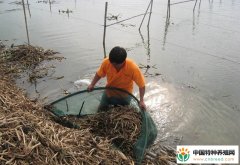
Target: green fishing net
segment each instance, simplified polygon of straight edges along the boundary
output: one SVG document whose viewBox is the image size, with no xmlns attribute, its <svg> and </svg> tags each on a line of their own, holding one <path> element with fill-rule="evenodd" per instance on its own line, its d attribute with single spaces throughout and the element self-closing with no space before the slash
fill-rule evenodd
<svg viewBox="0 0 240 165">
<path fill-rule="evenodd" d="M 69 116 L 69 115 L 78 117 L 78 120 L 81 120 L 81 117 L 86 116 L 92 115 L 96 114 L 100 112 L 108 113 L 108 108 L 121 105 L 122 106 L 128 106 L 132 109 L 137 112 L 141 115 L 141 130 L 139 135 L 136 141 L 133 145 L 133 151 L 135 162 L 140 165 L 143 159 L 145 151 L 154 141 L 156 139 L 157 133 L 156 125 L 155 124 L 148 112 L 140 109 L 138 99 L 133 95 L 121 89 L 109 87 L 99 87 L 90 92 L 86 90 L 76 92 L 52 102 L 50 105 L 51 106 L 50 111 L 58 117 Z M 68 121 L 65 121 L 64 125 L 73 128 L 81 128 L 81 125 L 77 125 Z"/>
</svg>

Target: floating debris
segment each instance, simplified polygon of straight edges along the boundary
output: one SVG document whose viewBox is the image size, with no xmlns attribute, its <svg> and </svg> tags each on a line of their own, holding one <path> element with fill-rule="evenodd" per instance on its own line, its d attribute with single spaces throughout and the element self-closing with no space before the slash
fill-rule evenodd
<svg viewBox="0 0 240 165">
<path fill-rule="evenodd" d="M 160 73 L 155 73 L 155 76 L 159 76 L 163 74 Z"/>
<path fill-rule="evenodd" d="M 54 80 L 58 80 L 64 78 L 64 76 L 60 76 L 56 77 L 53 77 Z"/>
<path fill-rule="evenodd" d="M 45 74 L 43 75 L 43 71 L 45 71 L 44 74 L 49 68 L 53 68 L 51 67 L 39 67 L 39 66 L 43 61 L 48 60 L 61 60 L 64 58 L 62 57 L 54 56 L 59 52 L 54 52 L 53 50 L 47 49 L 49 50 L 44 50 L 44 49 L 40 47 L 36 47 L 29 45 L 24 45 L 14 46 L 14 45 L 9 48 L 0 49 L 0 70 L 1 76 L 18 76 L 20 72 L 21 73 L 25 71 L 31 72 L 29 74 L 29 81 L 32 82 L 38 78 L 42 78 Z"/>
<path fill-rule="evenodd" d="M 46 4 L 50 3 L 51 4 L 55 4 L 57 2 L 54 0 L 51 1 L 47 0 L 38 0 L 40 1 L 36 1 L 36 3 L 42 3 Z"/>
<path fill-rule="evenodd" d="M 67 13 L 65 14 L 73 13 L 73 11 L 68 9 L 66 10 L 60 10 L 59 8 L 59 13 Z"/>
<path fill-rule="evenodd" d="M 120 24 L 122 27 L 135 27 L 137 25 L 131 24 L 122 24 L 124 23 Z"/>
<path fill-rule="evenodd" d="M 163 74 L 159 73 L 156 73 L 152 74 L 154 73 L 149 73 L 149 70 L 150 68 L 157 69 L 156 66 L 157 65 L 149 66 L 151 65 L 147 65 L 139 64 L 139 68 L 141 69 L 145 69 L 144 76 L 149 77 L 147 76 L 155 77 Z"/>
<path fill-rule="evenodd" d="M 190 84 L 184 84 L 184 86 L 186 86 L 188 88 L 193 89 L 197 89 L 197 87 Z"/>
<path fill-rule="evenodd" d="M 140 69 L 144 68 L 148 69 L 152 68 L 157 69 L 156 66 L 156 64 L 152 66 L 148 65 L 139 64 L 139 68 L 142 68 Z"/>
<path fill-rule="evenodd" d="M 28 81 L 31 83 L 33 83 L 37 81 L 37 79 L 43 78 L 49 75 L 49 70 L 55 68 L 54 66 L 42 66 L 35 68 L 30 74 L 29 72 L 29 77 Z M 55 71 L 52 72 L 52 73 L 53 74 Z"/>
<path fill-rule="evenodd" d="M 48 0 L 42 0 L 40 1 L 35 2 L 38 3 L 43 3 L 47 4 L 48 2 Z"/>
<path fill-rule="evenodd" d="M 113 15 L 109 13 L 109 16 L 106 17 L 108 21 L 110 21 L 114 20 L 118 21 L 118 18 L 122 18 L 120 16 L 120 14 L 116 15 Z"/>
<path fill-rule="evenodd" d="M 131 47 L 125 48 L 127 52 L 134 50 L 134 49 L 142 46 L 142 43 L 135 43 L 135 45 Z"/>
</svg>

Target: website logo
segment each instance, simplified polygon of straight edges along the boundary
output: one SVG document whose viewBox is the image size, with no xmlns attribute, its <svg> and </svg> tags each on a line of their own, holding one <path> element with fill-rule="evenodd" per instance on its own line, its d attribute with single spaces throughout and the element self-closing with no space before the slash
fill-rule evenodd
<svg viewBox="0 0 240 165">
<path fill-rule="evenodd" d="M 239 164 L 239 146 L 237 145 L 178 145 L 176 151 L 176 159 L 177 163 L 182 164 Z"/>
<path fill-rule="evenodd" d="M 185 147 L 181 148 L 177 151 L 177 159 L 182 162 L 186 162 L 190 157 L 190 150 L 189 152 L 188 148 L 183 148 Z"/>
</svg>

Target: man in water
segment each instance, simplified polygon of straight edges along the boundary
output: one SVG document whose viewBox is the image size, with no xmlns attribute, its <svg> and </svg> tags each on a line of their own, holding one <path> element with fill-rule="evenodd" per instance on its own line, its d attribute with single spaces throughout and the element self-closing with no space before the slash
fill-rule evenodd
<svg viewBox="0 0 240 165">
<path fill-rule="evenodd" d="M 88 87 L 88 91 L 92 91 L 96 83 L 102 78 L 106 76 L 107 80 L 106 88 L 107 87 L 114 87 L 122 89 L 130 93 L 134 92 L 133 91 L 133 85 L 134 81 L 138 86 L 139 88 L 140 100 L 139 105 L 142 109 L 146 109 L 146 106 L 144 101 L 145 87 L 145 82 L 143 74 L 142 74 L 140 69 L 133 61 L 128 58 L 127 57 L 127 53 L 125 49 L 121 47 L 117 46 L 110 51 L 109 57 L 103 60 L 101 65 L 97 71 L 91 83 Z M 130 99 L 126 97 L 125 99 L 124 97 L 120 98 L 114 97 L 114 95 L 111 91 L 107 91 L 103 94 L 102 99 L 100 104 L 105 106 L 106 104 L 109 105 L 127 105 L 130 103 Z"/>
</svg>

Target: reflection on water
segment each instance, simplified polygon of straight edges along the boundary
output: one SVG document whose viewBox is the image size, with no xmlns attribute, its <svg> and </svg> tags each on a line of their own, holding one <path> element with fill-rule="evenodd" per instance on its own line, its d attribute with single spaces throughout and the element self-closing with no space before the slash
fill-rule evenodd
<svg viewBox="0 0 240 165">
<path fill-rule="evenodd" d="M 209 0 L 209 9 L 212 10 L 213 8 L 213 0 Z"/>
<path fill-rule="evenodd" d="M 140 29 L 139 28 L 139 33 L 141 37 L 143 45 L 146 50 L 146 54 L 148 58 L 147 59 L 149 63 L 150 59 L 150 51 L 151 53 L 150 48 L 150 36 L 149 25 L 147 28 L 147 41 L 145 41 Z"/>
<path fill-rule="evenodd" d="M 163 40 L 162 49 L 165 50 L 165 46 L 167 37 L 168 29 L 170 22 L 170 18 L 168 15 L 166 18 L 164 31 L 164 35 Z"/>
<path fill-rule="evenodd" d="M 236 1 L 196 1 L 196 7 L 193 13 L 194 1 L 171 6 L 171 15 L 167 11 L 167 5 L 164 1 L 156 0 L 152 6 L 151 22 L 144 22 L 140 32 L 136 26 L 115 26 L 107 28 L 106 52 L 116 45 L 128 48 L 128 56 L 133 59 L 139 64 L 144 64 L 143 72 L 145 73 L 147 85 L 145 100 L 149 111 L 158 126 L 160 141 L 175 145 L 180 143 L 185 144 L 239 144 L 240 106 L 239 102 L 240 94 L 240 59 L 239 52 L 240 34 L 239 29 L 240 3 Z M 90 0 L 81 0 L 67 1 L 63 0 L 55 1 L 48 0 L 44 3 L 33 0 L 26 0 L 25 12 L 27 29 L 25 27 L 22 4 L 14 1 L 0 1 L 0 40 L 10 44 L 14 43 L 21 44 L 26 42 L 27 30 L 31 40 L 31 44 L 53 49 L 61 53 L 67 59 L 59 63 L 54 64 L 56 68 L 53 77 L 64 77 L 59 80 L 49 77 L 39 79 L 36 84 L 29 84 L 24 78 L 17 81 L 28 91 L 30 96 L 40 95 L 40 98 L 46 98 L 46 102 L 54 100 L 64 95 L 65 91 L 81 90 L 86 89 L 86 85 L 81 85 L 76 89 L 76 80 L 91 80 L 103 58 L 102 51 L 104 12 L 105 3 L 101 1 Z M 132 1 L 109 0 L 109 13 L 120 14 L 123 19 L 145 12 L 149 2 L 144 0 Z M 126 21 L 126 24 L 136 25 L 141 22 L 142 17 L 137 17 Z M 67 9 L 74 11 L 68 15 L 58 12 Z M 97 85 L 104 86 L 104 80 Z"/>
<path fill-rule="evenodd" d="M 52 13 L 52 8 L 51 5 L 52 7 L 52 2 L 49 0 L 48 0 L 50 12 Z"/>
<path fill-rule="evenodd" d="M 221 102 L 215 99 L 210 96 L 206 96 L 202 95 L 199 91 L 185 87 L 177 89 L 169 84 L 164 83 L 159 81 L 152 81 L 147 83 L 147 92 L 145 98 L 148 111 L 156 122 L 158 129 L 158 136 L 157 141 L 170 145 L 174 146 L 180 144 L 199 144 L 197 145 L 206 144 L 216 144 L 214 145 L 223 144 L 238 144 L 238 142 L 240 131 L 237 124 L 231 121 L 237 121 L 240 116 L 240 113 L 235 111 Z"/>
<path fill-rule="evenodd" d="M 194 6 L 193 13 L 193 21 L 192 34 L 194 35 L 195 30 L 196 26 L 196 21 L 195 18 L 196 20 L 195 16 L 196 18 L 195 13 L 195 8 L 197 4 L 198 0 L 196 0 L 196 2 Z M 198 8 L 196 12 L 197 12 L 197 24 L 199 24 L 200 9 L 201 4 L 201 0 L 199 2 Z"/>
<path fill-rule="evenodd" d="M 177 133 L 172 131 L 178 126 L 179 118 L 182 118 L 183 114 L 177 107 L 177 103 L 174 100 L 176 99 L 174 95 L 176 92 L 174 88 L 169 84 L 164 83 L 161 81 L 156 81 L 152 80 L 154 81 L 149 81 L 146 85 L 147 92 L 145 96 L 146 103 L 147 107 L 147 110 L 151 115 L 157 126 L 158 130 L 158 136 L 156 142 L 158 142 L 165 143 L 169 145 L 173 145 L 173 146 L 181 143 L 181 138 L 182 140 L 181 134 L 177 134 Z"/>
</svg>

